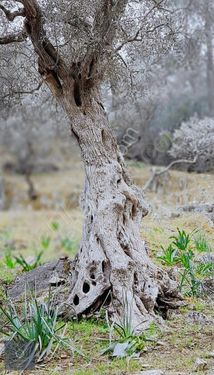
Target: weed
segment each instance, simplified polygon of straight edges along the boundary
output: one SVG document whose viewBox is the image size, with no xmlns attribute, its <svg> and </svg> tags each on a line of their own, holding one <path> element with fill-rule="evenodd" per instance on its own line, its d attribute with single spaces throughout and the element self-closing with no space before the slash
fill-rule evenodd
<svg viewBox="0 0 214 375">
<path fill-rule="evenodd" d="M 165 249 L 162 247 L 161 247 L 163 252 L 161 256 L 158 256 L 158 259 L 162 260 L 166 265 L 170 266 L 175 265 L 178 261 L 177 255 L 178 253 L 177 249 L 174 248 L 172 244 L 171 244 Z"/>
<path fill-rule="evenodd" d="M 43 251 L 40 251 L 35 257 L 32 263 L 28 262 L 22 255 L 16 256 L 14 256 L 14 258 L 17 264 L 21 266 L 23 272 L 27 272 L 32 270 L 41 265 L 41 258 L 43 254 Z"/>
<path fill-rule="evenodd" d="M 24 342 L 32 347 L 32 351 L 30 355 L 31 359 L 36 358 L 37 361 L 40 361 L 51 354 L 55 354 L 59 347 L 63 347 L 68 350 L 75 351 L 75 349 L 71 346 L 71 342 L 65 338 L 66 324 L 63 323 L 59 324 L 57 323 L 58 313 L 58 308 L 53 305 L 51 297 L 49 292 L 48 303 L 40 302 L 36 297 L 30 296 L 30 301 L 25 294 L 25 302 L 22 310 L 20 313 L 11 301 L 8 302 L 6 307 L 0 305 L 1 317 L 2 323 L 0 327 L 0 332 L 8 337 L 10 341 L 16 340 L 16 342 Z M 52 350 L 54 346 L 54 351 Z"/>
<path fill-rule="evenodd" d="M 6 253 L 3 259 L 3 261 L 7 268 L 11 269 L 15 269 L 18 264 L 21 268 L 22 273 L 23 272 L 27 272 L 32 270 L 37 267 L 41 264 L 41 258 L 43 254 L 43 251 L 40 251 L 35 257 L 32 262 L 28 262 L 21 254 L 17 256 L 11 254 L 11 252 Z"/>
<path fill-rule="evenodd" d="M 160 260 L 168 266 L 172 266 L 176 264 L 179 268 L 180 279 L 179 282 L 179 290 L 185 294 L 191 296 L 196 296 L 200 295 L 202 279 L 209 276 L 213 275 L 213 271 L 214 267 L 212 262 L 202 262 L 198 263 L 193 250 L 202 252 L 207 251 L 210 249 L 207 242 L 204 237 L 197 237 L 197 240 L 192 239 L 192 235 L 197 231 L 194 231 L 188 234 L 185 231 L 178 228 L 177 231 L 177 235 L 171 236 L 170 238 L 172 241 L 165 250 L 162 246 L 163 254 L 157 258 L 161 259 Z"/>
<path fill-rule="evenodd" d="M 41 239 L 41 247 L 45 250 L 47 250 L 49 247 L 51 242 L 51 238 L 48 236 L 43 236 Z"/>
<path fill-rule="evenodd" d="M 139 335 L 136 334 L 137 327 L 132 327 L 132 301 L 129 300 L 127 293 L 123 297 L 123 314 L 122 318 L 117 321 L 119 322 L 113 322 L 111 325 L 108 320 L 108 316 L 106 313 L 106 318 L 107 324 L 109 328 L 109 346 L 102 351 L 102 354 L 107 353 L 111 353 L 113 357 L 121 358 L 127 356 L 132 357 L 138 355 L 145 347 L 145 343 L 148 341 L 156 342 L 156 338 L 153 332 L 157 332 L 156 326 L 152 325 L 142 333 Z M 113 332 L 115 332 L 117 336 L 116 340 L 112 341 Z"/>
<path fill-rule="evenodd" d="M 53 231 L 58 231 L 59 229 L 59 223 L 55 221 L 51 223 L 51 227 Z"/>
<path fill-rule="evenodd" d="M 214 266 L 213 262 L 203 262 L 205 263 L 200 263 L 197 265 L 195 270 L 197 275 L 202 278 L 207 277 L 214 276 Z"/>
<path fill-rule="evenodd" d="M 211 247 L 205 235 L 199 232 L 193 239 L 193 241 L 195 248 L 199 253 L 206 252 L 211 252 Z"/>
<path fill-rule="evenodd" d="M 16 266 L 16 261 L 10 251 L 7 251 L 5 254 L 4 258 L 4 262 L 9 269 L 14 269 Z"/>
<path fill-rule="evenodd" d="M 187 250 L 187 249 L 191 242 L 191 234 L 187 234 L 184 230 L 179 230 L 181 229 L 177 228 L 177 235 L 172 236 L 169 238 L 173 240 L 172 244 L 178 248 L 180 250 Z"/>
</svg>

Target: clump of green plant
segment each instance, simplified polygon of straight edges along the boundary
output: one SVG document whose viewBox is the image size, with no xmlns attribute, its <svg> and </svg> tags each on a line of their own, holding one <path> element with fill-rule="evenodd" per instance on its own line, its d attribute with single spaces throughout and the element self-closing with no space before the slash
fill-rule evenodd
<svg viewBox="0 0 214 375">
<path fill-rule="evenodd" d="M 200 253 L 204 253 L 211 252 L 211 246 L 208 241 L 206 237 L 203 233 L 200 232 L 196 234 L 197 235 L 193 237 L 193 241 L 195 249 Z"/>
<path fill-rule="evenodd" d="M 162 261 L 162 262 L 169 266 L 171 266 L 175 265 L 178 261 L 178 250 L 171 244 L 169 244 L 169 245 L 165 250 L 163 246 L 161 246 L 162 251 L 162 255 L 157 257 Z"/>
<path fill-rule="evenodd" d="M 60 226 L 58 222 L 57 221 L 53 221 L 51 224 L 51 229 L 56 232 L 57 231 L 58 231 Z"/>
<path fill-rule="evenodd" d="M 209 262 L 201 262 L 197 265 L 195 269 L 196 271 L 196 275 L 200 278 L 206 277 L 213 276 L 214 270 L 214 266 L 213 262 L 207 261 Z"/>
<path fill-rule="evenodd" d="M 51 238 L 48 236 L 42 236 L 40 243 L 41 247 L 43 250 L 47 250 L 49 247 L 51 242 Z"/>
<path fill-rule="evenodd" d="M 10 232 L 7 230 L 0 230 L 0 241 L 1 249 L 3 250 L 4 256 L 2 259 L 3 261 L 9 269 L 14 269 L 16 265 L 15 259 L 13 258 L 12 253 L 15 249 L 15 244 L 11 237 L 11 232 Z"/>
<path fill-rule="evenodd" d="M 196 252 L 207 252 L 211 250 L 205 237 L 201 235 L 197 237 L 192 236 L 196 231 L 189 233 L 184 232 L 186 231 L 177 229 L 177 234 L 170 237 L 171 243 L 164 249 L 162 246 L 162 255 L 158 257 L 165 265 L 169 266 L 173 266 L 177 265 L 180 274 L 179 287 L 180 291 L 187 295 L 192 296 L 197 296 L 200 294 L 202 282 L 204 278 L 211 276 L 214 272 L 214 265 L 212 262 L 198 261 L 196 256 Z"/>
<path fill-rule="evenodd" d="M 3 260 L 4 258 L 4 262 L 7 267 L 7 268 L 12 269 L 14 269 L 16 266 L 16 261 L 14 257 L 11 253 L 11 251 L 7 251 L 5 254 Z"/>
<path fill-rule="evenodd" d="M 28 262 L 22 255 L 16 256 L 14 256 L 16 263 L 17 264 L 21 266 L 23 272 L 27 272 L 32 270 L 41 265 L 41 258 L 43 254 L 43 251 L 40 251 L 35 257 L 32 262 Z"/>
<path fill-rule="evenodd" d="M 183 230 L 180 230 L 178 227 L 177 230 L 177 235 L 172 236 L 169 238 L 173 240 L 172 243 L 177 249 L 182 250 L 187 250 L 191 242 L 191 238 L 192 232 L 188 234 Z"/>
<path fill-rule="evenodd" d="M 127 294 L 123 297 L 123 310 L 124 312 L 122 318 L 118 319 L 118 322 L 113 322 L 111 325 L 109 322 L 107 312 L 106 317 L 107 324 L 109 328 L 109 343 L 108 347 L 103 350 L 101 354 L 110 353 L 114 357 L 122 358 L 123 357 L 130 356 L 130 357 L 139 355 L 140 351 L 141 353 L 145 347 L 146 342 L 156 342 L 160 332 L 155 324 L 151 324 L 150 327 L 143 332 L 137 335 L 137 327 L 133 327 L 132 322 L 132 301 L 128 301 Z M 115 334 L 114 341 L 113 339 L 114 333 Z"/>
<path fill-rule="evenodd" d="M 35 255 L 34 259 L 30 262 L 25 259 L 23 255 L 20 255 L 22 254 L 16 256 L 9 252 L 6 253 L 3 259 L 5 264 L 9 269 L 14 269 L 18 264 L 21 268 L 22 273 L 23 272 L 27 272 L 32 270 L 41 265 L 41 258 L 43 254 L 43 251 L 40 251 L 39 253 Z"/>
<path fill-rule="evenodd" d="M 26 342 L 26 347 L 31 348 L 30 359 L 34 359 L 38 362 L 51 355 L 54 355 L 59 348 L 63 348 L 72 352 L 77 351 L 71 344 L 71 340 L 65 337 L 66 329 L 66 324 L 57 322 L 59 308 L 53 305 L 53 300 L 49 292 L 48 302 L 40 302 L 37 297 L 30 296 L 30 298 L 25 297 L 25 302 L 20 312 L 10 300 L 5 308 L 0 304 L 0 311 L 1 313 L 0 318 L 1 322 L 0 327 L 0 333 L 8 337 L 8 340 L 17 344 L 17 342 L 21 344 Z M 23 351 L 23 357 L 25 354 Z"/>
</svg>

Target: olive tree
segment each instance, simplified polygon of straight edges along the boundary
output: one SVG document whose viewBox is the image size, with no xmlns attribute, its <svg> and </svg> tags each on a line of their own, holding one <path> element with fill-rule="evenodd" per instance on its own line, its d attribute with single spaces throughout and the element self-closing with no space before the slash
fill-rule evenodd
<svg viewBox="0 0 214 375">
<path fill-rule="evenodd" d="M 70 307 L 70 311 L 78 315 L 95 309 L 102 305 L 108 293 L 111 293 L 112 309 L 114 317 L 123 314 L 123 302 L 124 294 L 132 309 L 132 326 L 142 329 L 149 324 L 154 314 L 154 309 L 170 305 L 177 294 L 175 282 L 169 278 L 168 274 L 155 265 L 149 257 L 140 235 L 141 220 L 147 214 L 148 209 L 140 188 L 136 187 L 129 176 L 107 117 L 101 98 L 101 86 L 108 74 L 113 74 L 130 62 L 130 68 L 134 66 L 133 54 L 139 44 L 144 51 L 144 56 L 148 61 L 158 46 L 158 40 L 164 45 L 172 32 L 169 18 L 172 13 L 167 10 L 168 2 L 161 0 L 130 1 L 126 0 L 69 1 L 59 1 L 17 0 L 14 4 L 21 4 L 20 8 L 12 8 L 1 5 L 2 10 L 8 21 L 14 21 L 21 16 L 23 26 L 14 31 L 10 28 L 8 32 L 0 38 L 0 44 L 31 41 L 35 55 L 38 57 L 38 71 L 54 97 L 63 108 L 80 148 L 85 171 L 85 185 L 82 203 L 85 218 L 81 243 L 70 273 L 71 286 L 66 305 Z M 143 74 L 144 66 L 135 76 Z"/>
<path fill-rule="evenodd" d="M 213 170 L 214 166 L 214 121 L 212 118 L 208 118 L 200 119 L 195 116 L 188 121 L 182 123 L 180 128 L 176 130 L 173 135 L 172 146 L 170 150 L 171 156 L 176 159 L 187 159 L 191 160 L 196 159 L 193 168 L 198 171 L 203 172 Z"/>
</svg>

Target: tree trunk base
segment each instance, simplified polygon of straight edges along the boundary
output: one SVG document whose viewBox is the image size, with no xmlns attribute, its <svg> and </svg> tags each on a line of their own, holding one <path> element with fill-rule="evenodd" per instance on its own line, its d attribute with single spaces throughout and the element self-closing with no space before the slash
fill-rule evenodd
<svg viewBox="0 0 214 375">
<path fill-rule="evenodd" d="M 135 280 L 136 286 L 132 289 L 123 287 L 124 281 L 129 282 L 126 277 L 127 269 L 122 273 L 120 268 L 119 274 L 115 271 L 115 277 L 117 277 L 117 287 L 112 287 L 109 277 L 109 269 L 107 265 L 95 275 L 91 273 L 92 278 L 86 278 L 86 273 L 82 276 L 81 280 L 73 289 L 72 280 L 77 271 L 75 267 L 76 262 L 66 257 L 62 257 L 57 261 L 47 263 L 17 277 L 13 284 L 7 287 L 7 295 L 14 301 L 19 302 L 23 302 L 25 288 L 32 291 L 36 290 L 36 295 L 42 297 L 48 295 L 50 288 L 55 302 L 60 308 L 60 313 L 65 319 L 80 318 L 83 316 L 91 316 L 102 308 L 107 309 L 110 320 L 120 323 L 127 313 L 131 321 L 132 327 L 136 332 L 140 332 L 148 327 L 153 320 L 159 320 L 160 314 L 165 320 L 168 310 L 178 308 L 182 303 L 176 288 L 176 282 L 171 280 L 168 274 L 162 270 L 156 269 L 156 276 L 153 270 L 148 279 L 148 268 L 146 278 L 141 271 L 141 284 Z M 88 268 L 89 271 L 95 270 L 93 261 Z M 93 288 L 92 297 L 88 297 L 90 288 Z M 150 277 L 153 273 L 153 279 Z M 82 281 L 82 286 L 80 287 Z"/>
<path fill-rule="evenodd" d="M 82 240 L 78 253 L 73 261 L 66 258 L 60 260 L 54 267 L 49 269 L 49 278 L 46 270 L 43 275 L 40 266 L 39 277 L 36 270 L 23 277 L 27 283 L 32 282 L 32 277 L 36 279 L 38 291 L 38 285 L 45 276 L 48 285 L 58 288 L 58 301 L 61 313 L 68 316 L 74 315 L 78 317 L 89 314 L 99 309 L 104 304 L 108 306 L 109 313 L 112 319 L 118 322 L 122 321 L 128 312 L 133 330 L 140 331 L 148 327 L 155 316 L 155 310 L 166 316 L 167 309 L 175 307 L 179 298 L 176 281 L 169 277 L 167 273 L 155 265 L 149 257 L 145 245 L 140 236 L 141 219 L 147 214 L 146 205 L 142 195 L 142 191 L 131 182 L 123 167 L 121 160 L 113 160 L 96 166 L 90 165 L 86 166 L 86 182 L 82 203 L 85 219 Z M 16 282 L 12 290 L 19 290 Z"/>
</svg>

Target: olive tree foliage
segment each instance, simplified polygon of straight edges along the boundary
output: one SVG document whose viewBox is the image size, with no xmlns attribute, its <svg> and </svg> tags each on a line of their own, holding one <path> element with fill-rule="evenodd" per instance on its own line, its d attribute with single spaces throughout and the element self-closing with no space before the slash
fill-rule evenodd
<svg viewBox="0 0 214 375">
<path fill-rule="evenodd" d="M 214 170 L 214 119 L 210 118 L 199 119 L 198 117 L 192 117 L 189 121 L 182 123 L 181 127 L 174 132 L 173 137 L 173 143 L 172 147 L 170 151 L 171 156 L 176 159 L 187 159 L 192 160 L 197 157 L 194 167 L 197 171 L 203 172 L 207 171 Z"/>
<path fill-rule="evenodd" d="M 144 94 L 149 90 L 149 81 L 145 79 L 154 77 L 153 64 L 157 64 L 161 56 L 171 49 L 182 24 L 181 10 L 176 8 L 171 1 L 162 0 L 126 1 L 127 5 L 120 20 L 114 19 L 107 35 L 109 40 L 113 37 L 111 30 L 117 21 L 116 36 L 112 43 L 101 39 L 100 32 L 105 25 L 102 23 L 106 14 L 98 11 L 101 3 L 99 0 L 93 2 L 89 1 L 53 1 L 39 1 L 43 14 L 43 19 L 46 23 L 46 31 L 51 41 L 59 54 L 62 53 L 65 61 L 71 69 L 74 60 L 76 65 L 84 56 L 89 49 L 100 48 L 105 43 L 105 58 L 100 60 L 100 69 L 104 74 L 102 81 L 106 82 L 109 87 L 113 87 L 121 92 L 123 97 L 132 95 L 132 99 L 142 97 L 142 81 L 144 86 L 143 90 Z M 35 73 L 37 69 L 35 58 L 28 39 L 23 47 L 17 46 L 2 47 L 5 62 L 8 68 L 8 61 L 12 62 L 11 69 L 7 71 L 6 75 L 11 77 L 10 88 L 13 87 L 12 76 L 17 77 L 25 65 L 25 77 L 19 85 L 19 91 L 26 91 L 26 86 L 30 76 L 35 83 L 35 90 L 40 81 Z M 22 10 L 17 10 L 20 2 L 14 1 L 2 1 L 10 10 L 16 4 L 16 12 L 14 16 L 9 16 L 9 20 L 14 19 L 20 26 L 15 36 L 17 43 L 26 39 L 26 31 L 21 29 L 22 19 Z M 2 11 L 1 18 L 3 20 L 2 33 L 7 29 L 11 30 L 11 24 L 6 22 Z M 6 37 L 0 39 L 0 44 L 10 43 L 12 35 L 8 32 Z M 20 60 L 19 68 L 17 64 L 17 55 Z M 8 60 L 6 53 L 11 56 Z M 33 69 L 28 69 L 30 64 Z M 32 79 L 30 85 L 32 91 Z M 13 90 L 6 95 L 12 94 Z M 106 16 L 106 25 L 108 20 Z"/>
<path fill-rule="evenodd" d="M 175 3 L 167 0 L 113 0 L 77 1 L 20 0 L 16 1 L 3 1 L 1 6 L 2 14 L 8 22 L 20 19 L 18 30 L 13 31 L 9 30 L 0 37 L 0 44 L 20 42 L 31 43 L 32 52 L 38 59 L 36 63 L 40 77 L 47 86 L 55 99 L 63 109 L 80 149 L 85 171 L 85 186 L 81 201 L 84 215 L 83 235 L 79 251 L 73 261 L 67 261 L 67 284 L 61 299 L 64 313 L 79 315 L 98 309 L 104 302 L 108 305 L 110 314 L 116 319 L 124 314 L 124 296 L 130 310 L 133 328 L 143 330 L 154 318 L 154 310 L 166 311 L 169 306 L 174 306 L 174 301 L 177 297 L 176 282 L 170 279 L 169 275 L 152 263 L 148 255 L 145 245 L 140 236 L 141 221 L 148 211 L 141 189 L 135 186 L 127 172 L 125 164 L 107 117 L 102 101 L 101 89 L 103 85 L 109 85 L 113 82 L 117 82 L 124 94 L 130 96 L 133 91 L 138 98 L 138 86 L 141 75 L 146 76 L 151 64 L 157 62 L 160 55 L 173 46 L 174 30 L 178 27 L 179 11 L 175 12 Z"/>
</svg>

